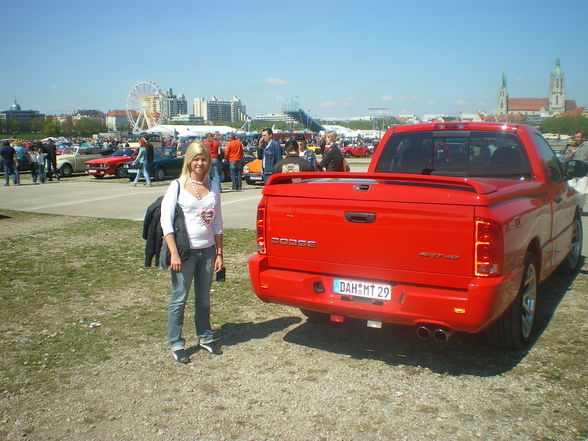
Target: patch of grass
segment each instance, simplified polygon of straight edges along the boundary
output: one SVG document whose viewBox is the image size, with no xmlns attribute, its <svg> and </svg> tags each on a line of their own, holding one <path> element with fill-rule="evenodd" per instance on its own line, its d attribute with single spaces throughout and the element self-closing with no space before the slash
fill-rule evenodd
<svg viewBox="0 0 588 441">
<path fill-rule="evenodd" d="M 16 392 L 31 387 L 57 388 L 79 364 L 107 359 L 116 348 L 165 341 L 167 304 L 170 290 L 169 271 L 144 267 L 144 242 L 141 237 L 142 223 L 126 220 L 65 217 L 0 210 L 0 269 L 0 336 L 0 391 Z M 257 302 L 250 287 L 245 258 L 254 251 L 254 232 L 247 230 L 226 230 L 225 235 L 226 265 L 228 269 L 227 282 L 213 284 L 212 303 L 212 319 L 214 323 L 238 322 L 242 313 Z"/>
</svg>

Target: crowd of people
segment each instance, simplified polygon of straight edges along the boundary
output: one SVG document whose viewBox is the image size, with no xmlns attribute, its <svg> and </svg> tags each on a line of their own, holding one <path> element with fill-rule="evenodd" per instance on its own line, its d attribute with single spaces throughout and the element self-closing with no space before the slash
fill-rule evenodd
<svg viewBox="0 0 588 441">
<path fill-rule="evenodd" d="M 12 144 L 9 140 L 4 140 L 0 149 L 0 156 L 2 160 L 5 179 L 5 186 L 9 186 L 11 176 L 13 185 L 20 185 L 21 166 L 26 164 L 31 173 L 31 179 L 34 184 L 42 184 L 48 181 L 52 181 L 54 177 L 59 181 L 60 177 L 56 162 L 56 147 L 54 141 L 50 140 L 47 144 L 40 141 L 29 143 L 25 146 L 23 142 L 16 141 Z"/>
</svg>

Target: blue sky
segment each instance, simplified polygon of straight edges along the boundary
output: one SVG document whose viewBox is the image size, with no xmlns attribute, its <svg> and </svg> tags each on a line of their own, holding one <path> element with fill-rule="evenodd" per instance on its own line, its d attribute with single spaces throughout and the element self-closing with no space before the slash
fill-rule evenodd
<svg viewBox="0 0 588 441">
<path fill-rule="evenodd" d="M 510 97 L 547 97 L 550 70 L 559 56 L 566 78 L 567 99 L 575 99 L 580 106 L 588 106 L 588 1 L 502 0 L 484 1 L 374 0 L 352 1 L 222 1 L 180 0 L 22 1 L 0 0 L 3 17 L 0 78 L 0 109 L 7 109 L 16 97 L 23 108 L 49 113 L 69 113 L 75 109 L 124 110 L 127 93 L 138 79 L 148 79 L 187 96 L 191 112 L 193 97 L 240 97 L 250 115 L 280 111 L 281 103 L 294 98 L 315 117 L 347 117 L 369 115 L 368 108 L 385 107 L 390 114 L 413 113 L 464 113 L 495 110 L 501 73 L 506 72 Z"/>
</svg>

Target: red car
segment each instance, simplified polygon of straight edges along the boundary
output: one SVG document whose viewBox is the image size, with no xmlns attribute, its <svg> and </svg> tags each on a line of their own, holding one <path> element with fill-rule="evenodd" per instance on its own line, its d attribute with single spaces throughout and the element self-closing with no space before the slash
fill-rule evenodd
<svg viewBox="0 0 588 441">
<path fill-rule="evenodd" d="M 97 178 L 102 178 L 107 175 L 113 175 L 120 178 L 126 177 L 126 170 L 122 165 L 133 160 L 134 160 L 138 152 L 138 148 L 124 148 L 118 150 L 111 156 L 96 159 L 85 162 L 85 170 L 86 174 L 92 175 Z"/>
<path fill-rule="evenodd" d="M 350 145 L 342 148 L 342 153 L 344 157 L 367 157 L 371 155 L 371 150 L 367 147 L 360 145 Z"/>
<path fill-rule="evenodd" d="M 366 173 L 280 173 L 271 176 L 263 190 L 256 221 L 258 252 L 249 258 L 250 277 L 255 294 L 264 301 L 297 307 L 311 319 L 343 322 L 349 318 L 363 320 L 367 326 L 379 328 L 384 323 L 414 326 L 419 338 L 446 342 L 455 331 L 473 334 L 484 332 L 492 345 L 518 349 L 532 342 L 539 287 L 557 268 L 571 275 L 581 266 L 583 196 L 568 184 L 569 179 L 586 176 L 588 169 L 583 161 L 571 160 L 563 166 L 537 129 L 527 125 L 461 122 L 399 126 L 388 130 L 377 149 Z"/>
</svg>

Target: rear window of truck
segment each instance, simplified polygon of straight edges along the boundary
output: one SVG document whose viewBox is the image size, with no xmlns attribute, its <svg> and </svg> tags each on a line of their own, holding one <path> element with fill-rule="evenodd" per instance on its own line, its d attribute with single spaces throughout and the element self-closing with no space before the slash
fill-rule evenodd
<svg viewBox="0 0 588 441">
<path fill-rule="evenodd" d="M 483 177 L 521 180 L 532 179 L 532 170 L 525 151 L 519 138 L 514 134 L 498 132 L 470 131 L 428 131 L 396 134 L 390 137 L 383 150 L 376 167 L 376 172 L 471 177 Z"/>
</svg>

